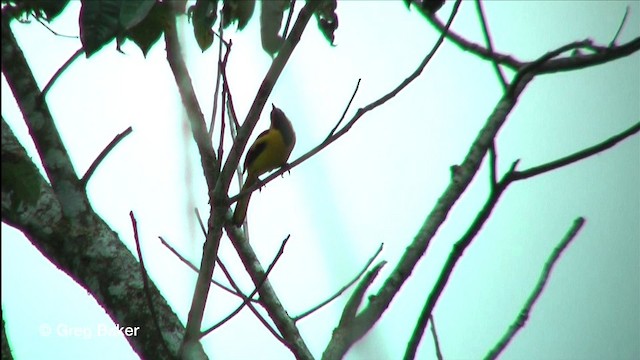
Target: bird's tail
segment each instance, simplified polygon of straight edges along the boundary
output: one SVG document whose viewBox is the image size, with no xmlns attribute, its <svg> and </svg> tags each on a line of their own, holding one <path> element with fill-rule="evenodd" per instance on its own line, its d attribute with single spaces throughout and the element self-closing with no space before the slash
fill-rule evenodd
<svg viewBox="0 0 640 360">
<path fill-rule="evenodd" d="M 233 216 L 233 223 L 237 226 L 241 226 L 244 222 L 251 194 L 247 194 L 238 200 Z M 245 189 L 249 188 L 255 184 L 258 178 L 250 175 L 246 180 L 243 186 L 241 191 L 244 191 Z"/>
</svg>

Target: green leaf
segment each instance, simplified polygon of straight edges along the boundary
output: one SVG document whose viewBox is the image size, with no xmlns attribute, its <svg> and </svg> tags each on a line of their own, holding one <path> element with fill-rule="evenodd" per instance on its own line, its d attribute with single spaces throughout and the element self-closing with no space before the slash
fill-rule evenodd
<svg viewBox="0 0 640 360">
<path fill-rule="evenodd" d="M 3 8 L 3 14 L 5 6 L 12 6 L 14 11 L 10 12 L 11 16 L 14 18 L 19 19 L 25 16 L 32 15 L 39 19 L 43 19 L 50 22 L 62 12 L 69 2 L 69 0 L 16 0 L 10 1 L 6 0 L 2 0 Z"/>
<path fill-rule="evenodd" d="M 130 29 L 139 24 L 144 20 L 145 20 L 156 3 L 156 0 L 129 0 L 123 2 L 120 11 L 120 15 L 119 19 L 121 27 L 126 30 Z"/>
<path fill-rule="evenodd" d="M 223 27 L 226 28 L 233 23 L 237 21 L 238 23 L 238 30 L 243 30 L 251 18 L 255 7 L 255 0 L 224 0 L 222 15 Z"/>
<path fill-rule="evenodd" d="M 280 0 L 264 1 L 261 2 L 261 12 L 260 19 L 262 48 L 271 55 L 274 55 L 280 48 L 284 40 L 279 33 L 281 27 L 285 9 L 288 8 L 289 0 Z"/>
<path fill-rule="evenodd" d="M 203 52 L 209 48 L 213 42 L 214 34 L 212 28 L 217 18 L 217 6 L 218 0 L 197 0 L 196 5 L 189 8 L 189 13 L 192 20 L 194 31 L 194 35 L 199 46 Z"/>
<path fill-rule="evenodd" d="M 422 2 L 418 4 L 420 8 L 421 9 L 431 14 L 435 14 L 444 4 L 446 0 L 422 0 Z"/>
<path fill-rule="evenodd" d="M 122 2 L 119 0 L 102 0 L 98 1 L 92 0 L 83 0 L 79 18 L 80 26 L 80 39 L 87 58 L 99 51 L 102 47 L 114 39 L 120 27 L 119 19 Z"/>
<path fill-rule="evenodd" d="M 321 31 L 325 37 L 330 43 L 332 46 L 334 43 L 334 33 L 338 26 L 338 17 L 335 11 L 337 6 L 337 0 L 324 0 L 322 4 L 316 11 L 315 15 L 316 15 L 318 21 L 318 25 Z"/>
<path fill-rule="evenodd" d="M 170 12 L 167 2 L 156 2 L 147 15 L 142 21 L 127 31 L 126 36 L 134 42 L 141 50 L 145 57 L 154 44 L 160 39 L 169 20 Z"/>
</svg>

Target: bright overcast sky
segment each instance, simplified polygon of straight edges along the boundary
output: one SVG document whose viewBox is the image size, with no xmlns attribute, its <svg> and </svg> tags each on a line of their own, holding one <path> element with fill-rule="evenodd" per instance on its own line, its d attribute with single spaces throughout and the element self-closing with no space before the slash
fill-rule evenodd
<svg viewBox="0 0 640 360">
<path fill-rule="evenodd" d="M 523 329 L 505 352 L 502 359 L 633 359 L 640 355 L 640 143 L 638 134 L 611 149 L 567 168 L 511 185 L 472 245 L 466 250 L 434 312 L 445 359 L 482 358 L 517 316 L 537 280 L 547 258 L 578 216 L 586 217 L 586 225 L 558 262 L 546 289 Z M 395 265 L 449 182 L 450 166 L 461 162 L 471 143 L 502 94 L 491 64 L 446 42 L 418 80 L 385 105 L 365 115 L 341 140 L 253 195 L 248 215 L 251 242 L 264 265 L 269 263 L 287 234 L 292 236 L 270 279 L 289 314 L 298 315 L 329 296 L 356 275 L 382 242 L 385 247 L 379 258 L 388 262 L 371 289 L 376 290 Z M 161 40 L 145 59 L 131 42 L 119 54 L 112 43 L 88 60 L 80 59 L 67 70 L 46 98 L 78 172 L 82 174 L 111 139 L 130 125 L 134 131 L 106 158 L 89 183 L 89 195 L 96 210 L 117 232 L 130 249 L 134 249 L 128 211 L 137 214 L 145 260 L 152 278 L 185 324 L 196 276 L 162 246 L 156 236 L 162 236 L 197 265 L 203 240 L 191 209 L 207 213 L 207 195 L 199 162 Z M 347 1 L 338 3 L 339 25 L 334 48 L 327 44 L 312 20 L 268 101 L 283 109 L 292 121 L 298 140 L 291 159 L 297 158 L 323 140 L 339 118 L 360 77 L 361 85 L 348 116 L 391 90 L 413 71 L 436 42 L 438 34 L 416 11 L 408 11 L 401 1 Z M 499 172 L 503 173 L 518 158 L 521 170 L 565 156 L 621 132 L 640 120 L 640 54 L 582 71 L 545 75 L 531 83 L 497 138 Z M 16 359 L 138 359 L 122 336 L 97 336 L 98 327 L 114 325 L 89 294 L 44 258 L 19 232 L 2 224 L 2 311 Z M 631 9 L 618 44 L 640 36 L 640 1 L 487 1 L 484 6 L 497 50 L 527 61 L 567 43 L 590 38 L 600 45 L 609 45 L 628 5 Z M 465 231 L 488 195 L 488 176 L 486 163 L 436 236 L 428 252 L 376 327 L 348 353 L 347 359 L 400 359 L 422 306 L 452 246 Z M 202 341 L 211 359 L 289 359 L 292 355 L 259 324 L 248 310 Z M 272 60 L 261 48 L 257 10 L 244 32 L 226 31 L 234 45 L 229 60 L 229 78 L 239 118 L 243 119 Z M 41 87 L 79 46 L 79 40 L 56 37 L 35 22 L 25 25 L 13 22 L 13 30 Z M 185 23 L 184 46 L 194 84 L 205 118 L 211 116 L 218 44 L 202 54 Z M 321 357 L 349 293 L 298 324 L 314 356 Z M 37 155 L 3 76 L 2 85 L 2 114 L 34 159 Z M 451 29 L 477 43 L 483 41 L 473 1 L 464 1 Z M 212 292 L 203 325 L 212 324 L 235 308 L 238 300 L 217 290 Z M 80 2 L 75 2 L 50 26 L 62 34 L 77 35 Z M 252 287 L 231 245 L 224 240 L 219 254 L 248 292 Z M 427 331 L 417 354 L 418 359 L 435 359 L 433 343 Z M 268 105 L 251 140 L 268 126 Z M 445 20 L 452 8 L 451 1 L 438 14 Z M 41 334 L 42 326 L 55 329 L 49 337 Z"/>
</svg>

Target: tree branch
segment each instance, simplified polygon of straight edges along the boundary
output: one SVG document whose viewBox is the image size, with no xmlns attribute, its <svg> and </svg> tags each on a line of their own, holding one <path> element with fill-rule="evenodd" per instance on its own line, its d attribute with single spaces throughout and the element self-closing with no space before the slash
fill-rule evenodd
<svg viewBox="0 0 640 360">
<path fill-rule="evenodd" d="M 159 341 L 145 295 L 137 261 L 115 232 L 93 212 L 84 213 L 81 221 L 64 215 L 58 198 L 51 187 L 41 175 L 3 118 L 2 123 L 2 221 L 22 232 L 25 236 L 42 255 L 87 291 L 106 312 L 113 321 L 121 326 L 139 327 L 138 336 L 125 337 L 135 352 L 144 359 L 172 359 L 177 355 L 184 329 L 183 325 L 151 281 L 150 290 L 159 325 L 170 352 L 163 351 Z M 198 352 L 204 355 L 201 345 Z"/>
<path fill-rule="evenodd" d="M 250 304 L 250 299 L 259 291 L 262 286 L 267 280 L 269 275 L 284 252 L 284 249 L 287 243 L 290 238 L 289 234 L 282 243 L 278 252 L 268 267 L 265 273 L 263 278 L 260 282 L 249 295 L 245 297 L 243 302 L 235 310 L 222 320 L 202 333 L 202 338 L 208 334 L 221 326 L 236 315 L 245 306 Z M 287 345 L 282 338 L 275 333 L 271 327 L 264 321 L 262 321 L 265 326 L 286 346 Z M 231 279 L 230 274 L 227 273 L 229 279 Z M 258 317 L 263 320 L 260 316 Z"/>
<path fill-rule="evenodd" d="M 327 147 L 332 143 L 347 133 L 356 122 L 365 114 L 390 100 L 403 90 L 419 76 L 432 58 L 444 40 L 444 34 L 437 41 L 432 49 L 414 71 L 394 89 L 377 100 L 358 110 L 351 120 L 342 128 L 338 131 L 332 130 L 327 138 L 321 143 L 297 159 L 286 166 L 268 176 L 258 184 L 254 185 L 246 190 L 241 194 L 235 195 L 230 199 L 230 203 L 237 201 L 240 197 L 247 193 L 254 191 L 262 185 L 266 184 L 287 171 L 289 171 L 300 164 Z M 447 27 L 451 24 L 462 0 L 456 0 L 452 13 L 448 22 Z"/>
<path fill-rule="evenodd" d="M 352 331 L 353 325 L 357 318 L 357 311 L 361 304 L 366 291 L 377 276 L 382 267 L 387 263 L 383 260 L 371 269 L 356 288 L 344 308 L 339 324 L 333 332 L 331 340 L 322 356 L 322 360 L 341 359 L 352 344 L 360 338 L 358 333 Z"/>
<path fill-rule="evenodd" d="M 584 218 L 580 217 L 575 220 L 569 231 L 554 250 L 545 264 L 540 278 L 536 286 L 524 305 L 518 316 L 502 338 L 490 352 L 486 355 L 485 359 L 496 359 L 525 324 L 530 315 L 533 307 L 538 300 L 547 283 L 553 268 L 568 245 L 575 238 L 585 222 Z"/>
<path fill-rule="evenodd" d="M 461 49 L 466 52 L 469 52 L 483 59 L 491 61 L 506 66 L 512 70 L 516 70 L 522 67 L 523 63 L 510 55 L 495 52 L 482 46 L 467 40 L 465 38 L 450 30 L 445 30 L 445 25 L 439 20 L 435 14 L 430 15 L 432 16 L 426 16 L 427 20 L 437 29 L 443 34 L 445 34 L 446 38 L 451 41 Z"/>
<path fill-rule="evenodd" d="M 536 175 L 558 169 L 562 166 L 566 166 L 574 162 L 596 154 L 609 148 L 638 131 L 638 124 L 631 128 L 599 144 L 562 159 L 549 163 L 553 165 L 545 165 L 523 172 L 516 172 L 518 161 L 514 162 L 509 170 L 491 193 L 485 204 L 476 217 L 465 234 L 455 245 L 441 272 L 429 296 L 426 301 L 406 350 L 404 359 L 410 359 L 414 357 L 425 328 L 434 308 L 458 261 L 465 249 L 469 246 L 488 218 L 495 207 L 500 197 L 511 183 Z M 522 177 L 522 173 L 531 174 L 530 176 Z"/>
<path fill-rule="evenodd" d="M 348 283 L 339 290 L 335 294 L 319 304 L 310 309 L 295 317 L 294 316 L 294 321 L 298 321 L 318 310 L 337 298 L 356 282 L 366 271 L 380 253 L 383 247 L 382 242 L 380 246 L 374 255 L 370 258 L 360 272 Z"/>
<path fill-rule="evenodd" d="M 139 261 L 140 267 L 140 275 L 143 281 L 143 285 L 145 296 L 158 337 L 162 346 L 163 351 L 168 354 L 171 354 L 163 338 L 160 327 L 157 320 L 158 319 L 152 299 L 150 287 L 148 281 L 148 274 L 145 267 L 143 258 L 141 250 L 140 242 L 138 234 L 137 222 L 134 215 L 133 211 L 130 211 L 129 215 L 132 223 L 133 232 L 136 245 L 136 249 Z"/>
<path fill-rule="evenodd" d="M 86 187 L 89 180 L 97 168 L 108 154 L 111 151 L 118 145 L 118 143 L 132 132 L 132 127 L 128 127 L 125 131 L 115 136 L 113 140 L 107 145 L 93 162 L 83 176 L 80 181 L 83 187 L 87 188 Z"/>
<path fill-rule="evenodd" d="M 432 337 L 433 336 L 436 354 L 436 358 L 439 360 L 443 360 L 443 356 L 441 352 L 439 339 L 436 331 L 435 322 L 435 321 L 432 314 L 430 318 Z"/>
<path fill-rule="evenodd" d="M 491 56 L 492 63 L 497 76 L 503 89 L 506 90 L 508 83 L 503 73 L 499 63 L 495 59 L 495 54 L 491 37 L 489 31 L 481 0 L 476 0 L 475 2 L 480 22 L 482 26 L 483 33 L 485 40 L 485 42 Z"/>
<path fill-rule="evenodd" d="M 498 132 L 515 106 L 519 97 L 526 86 L 534 77 L 542 72 L 553 72 L 554 68 L 549 66 L 549 62 L 556 64 L 566 70 L 575 68 L 578 63 L 599 63 L 603 61 L 612 61 L 631 51 L 634 45 L 630 43 L 616 48 L 607 50 L 608 57 L 603 59 L 601 53 L 593 54 L 578 60 L 576 64 L 569 65 L 564 59 L 550 60 L 568 49 L 578 46 L 589 46 L 583 42 L 577 42 L 559 48 L 546 54 L 525 66 L 517 73 L 505 94 L 499 102 L 471 146 L 462 164 L 456 168 L 449 185 L 434 207 L 416 236 L 403 255 L 376 295 L 370 297 L 369 303 L 359 315 L 354 323 L 352 330 L 357 340 L 366 333 L 381 316 L 408 277 L 419 260 L 423 256 L 436 232 L 445 219 L 448 213 L 469 184 L 477 172 L 484 157 Z M 488 204 L 484 214 L 481 212 L 476 220 L 480 224 L 488 217 L 492 204 Z M 424 310 L 420 327 L 424 328 L 431 310 Z M 494 194 L 499 196 L 503 189 L 499 185 Z M 464 241 L 460 240 L 458 247 L 463 248 Z M 409 358 L 412 350 L 408 349 Z M 434 291 L 439 292 L 437 285 Z M 496 198 L 489 201 L 498 201 Z"/>
<path fill-rule="evenodd" d="M 199 269 L 183 256 L 165 240 L 163 237 L 159 236 L 159 239 L 164 246 L 171 252 L 182 262 L 195 272 L 198 273 Z M 233 290 L 216 280 L 212 279 L 211 282 L 223 290 L 227 292 L 244 300 L 245 296 L 243 294 Z M 256 300 L 252 299 L 252 301 L 257 302 Z"/>
<path fill-rule="evenodd" d="M 640 131 L 640 121 L 626 130 L 600 143 L 567 156 L 557 160 L 522 171 L 517 171 L 511 174 L 511 181 L 523 180 L 563 167 L 591 156 L 608 149 L 614 146 L 620 142 Z"/>
<path fill-rule="evenodd" d="M 311 360 L 313 357 L 301 336 L 297 327 L 284 308 L 267 278 L 266 280 L 265 272 L 250 244 L 241 229 L 228 223 L 225 229 L 243 264 L 247 272 L 250 276 L 259 293 L 261 302 L 264 306 L 276 327 L 285 340 L 289 349 L 290 349 L 296 358 L 300 360 L 307 359 Z"/>
<path fill-rule="evenodd" d="M 289 35 L 284 42 L 263 80 L 259 88 L 245 120 L 241 127 L 238 130 L 237 136 L 229 153 L 221 174 L 222 181 L 220 188 L 216 190 L 226 195 L 235 171 L 237 169 L 242 154 L 247 144 L 250 135 L 253 131 L 266 102 L 281 73 L 298 43 L 305 28 L 315 10 L 321 2 L 317 1 L 311 1 L 306 3 L 301 10 L 295 23 Z"/>
<path fill-rule="evenodd" d="M 13 34 L 9 25 L 10 19 L 8 14 L 3 12 L 2 17 L 2 61 L 2 71 L 22 113 L 46 173 L 59 200 L 64 213 L 72 217 L 76 217 L 91 208 L 83 187 L 74 170 L 73 165 L 46 103 L 41 101 L 41 94 L 35 79 Z"/>
<path fill-rule="evenodd" d="M 42 91 L 40 95 L 40 101 L 44 101 L 49 91 L 55 83 L 60 76 L 64 73 L 68 67 L 84 53 L 84 49 L 82 47 L 76 51 L 56 72 L 45 86 Z"/>
</svg>

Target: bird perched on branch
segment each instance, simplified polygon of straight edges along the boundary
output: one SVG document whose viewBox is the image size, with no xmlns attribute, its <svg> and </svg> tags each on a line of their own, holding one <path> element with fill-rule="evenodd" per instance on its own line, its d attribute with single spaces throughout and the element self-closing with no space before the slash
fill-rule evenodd
<svg viewBox="0 0 640 360">
<path fill-rule="evenodd" d="M 296 137 L 291 123 L 282 110 L 272 105 L 271 118 L 271 125 L 269 129 L 261 133 L 249 149 L 246 155 L 244 163 L 244 171 L 247 172 L 247 177 L 241 191 L 249 188 L 259 181 L 259 176 L 280 167 L 285 166 L 296 142 Z M 247 209 L 251 194 L 246 194 L 238 200 L 233 217 L 233 223 L 237 226 L 242 225 L 246 216 Z"/>
</svg>

